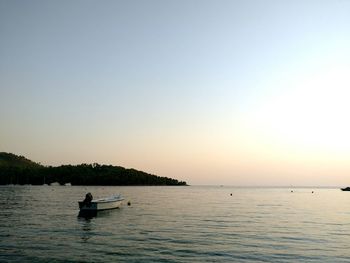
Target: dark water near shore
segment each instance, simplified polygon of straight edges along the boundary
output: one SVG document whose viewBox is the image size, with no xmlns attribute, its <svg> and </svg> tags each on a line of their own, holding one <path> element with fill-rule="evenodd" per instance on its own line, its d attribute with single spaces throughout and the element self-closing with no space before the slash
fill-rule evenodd
<svg viewBox="0 0 350 263">
<path fill-rule="evenodd" d="M 0 262 L 302 262 L 350 262 L 350 192 L 342 192 L 338 189 L 295 189 L 292 194 L 288 188 L 240 188 L 218 187 L 99 187 L 1 186 L 0 191 Z M 94 197 L 101 197 L 120 192 L 132 206 L 123 205 L 120 209 L 102 212 L 92 219 L 78 218 L 77 200 L 82 199 L 87 191 L 94 193 Z"/>
</svg>

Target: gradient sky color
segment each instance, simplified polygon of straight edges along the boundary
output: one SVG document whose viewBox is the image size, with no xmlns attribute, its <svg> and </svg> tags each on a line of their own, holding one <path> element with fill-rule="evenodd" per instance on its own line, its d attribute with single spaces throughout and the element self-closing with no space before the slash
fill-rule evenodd
<svg viewBox="0 0 350 263">
<path fill-rule="evenodd" d="M 184 180 L 191 184 L 268 185 L 302 185 L 325 186 L 350 185 L 350 1 L 279 1 L 275 0 L 209 1 L 15 1 L 0 1 L 0 151 L 12 152 L 47 165 L 87 163 L 96 162 L 131 167 L 155 174 Z"/>
</svg>

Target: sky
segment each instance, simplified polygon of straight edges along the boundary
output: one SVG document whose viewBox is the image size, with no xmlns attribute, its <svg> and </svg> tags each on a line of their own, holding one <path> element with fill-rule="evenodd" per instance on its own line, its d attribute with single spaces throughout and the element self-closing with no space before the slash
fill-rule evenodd
<svg viewBox="0 0 350 263">
<path fill-rule="evenodd" d="M 278 186 L 335 186 L 350 185 L 350 15 L 350 1 L 341 0 L 295 1 L 260 0 L 212 1 L 204 0 L 150 1 L 65 1 L 32 1 L 0 0 L 0 151 L 15 153 L 46 165 L 92 163 L 113 164 L 174 178 L 195 185 Z"/>
</svg>

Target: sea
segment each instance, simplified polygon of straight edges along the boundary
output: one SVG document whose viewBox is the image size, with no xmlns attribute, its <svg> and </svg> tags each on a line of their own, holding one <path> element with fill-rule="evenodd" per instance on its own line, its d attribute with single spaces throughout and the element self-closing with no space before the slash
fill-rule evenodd
<svg viewBox="0 0 350 263">
<path fill-rule="evenodd" d="M 133 187 L 78 186 L 0 186 L 0 262 L 350 262 L 350 192 L 343 192 L 338 188 L 254 188 L 219 186 L 140 186 Z M 94 198 L 103 197 L 119 193 L 126 199 L 121 208 L 97 213 L 95 217 L 79 217 L 78 201 L 84 199 L 86 192 L 91 192 Z"/>
</svg>

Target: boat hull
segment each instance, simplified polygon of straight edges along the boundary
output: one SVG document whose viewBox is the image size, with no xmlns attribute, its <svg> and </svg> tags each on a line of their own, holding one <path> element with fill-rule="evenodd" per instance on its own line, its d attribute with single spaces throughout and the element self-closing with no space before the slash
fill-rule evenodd
<svg viewBox="0 0 350 263">
<path fill-rule="evenodd" d="M 123 198 L 119 198 L 117 199 L 101 199 L 92 201 L 89 203 L 85 203 L 82 201 L 79 202 L 79 205 L 80 211 L 99 211 L 113 209 L 119 208 L 121 206 L 124 199 Z"/>
</svg>

